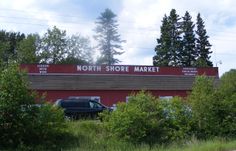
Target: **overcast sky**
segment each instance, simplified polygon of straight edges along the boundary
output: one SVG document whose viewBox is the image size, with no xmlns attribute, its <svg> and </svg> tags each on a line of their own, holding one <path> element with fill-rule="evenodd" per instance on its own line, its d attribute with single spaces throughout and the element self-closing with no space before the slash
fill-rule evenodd
<svg viewBox="0 0 236 151">
<path fill-rule="evenodd" d="M 109 8 L 116 14 L 119 25 L 119 31 L 122 39 L 128 41 L 123 46 L 125 53 L 118 58 L 123 62 L 119 64 L 152 65 L 152 58 L 155 53 L 154 48 L 156 44 L 156 40 L 160 35 L 161 20 L 165 14 L 169 15 L 169 13 L 172 8 L 176 9 L 178 14 L 182 17 L 187 10 L 192 16 L 195 23 L 197 14 L 200 13 L 205 23 L 207 33 L 210 37 L 209 40 L 212 45 L 212 49 L 211 61 L 219 67 L 220 76 L 227 71 L 236 67 L 236 0 L 150 0 L 0 0 L 0 30 L 20 32 L 28 34 L 31 33 L 37 33 L 41 34 L 45 33 L 47 29 L 53 27 L 54 25 L 61 29 L 66 30 L 68 35 L 78 33 L 84 36 L 88 36 L 92 40 L 92 44 L 95 44 L 93 37 L 96 18 L 107 8 Z M 219 63 L 221 60 L 222 64 Z"/>
</svg>

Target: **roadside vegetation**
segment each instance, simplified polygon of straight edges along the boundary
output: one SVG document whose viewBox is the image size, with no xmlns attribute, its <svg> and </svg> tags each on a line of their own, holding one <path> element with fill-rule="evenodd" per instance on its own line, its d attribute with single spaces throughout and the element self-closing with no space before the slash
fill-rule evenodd
<svg viewBox="0 0 236 151">
<path fill-rule="evenodd" d="M 58 141 L 54 146 L 47 146 L 39 144 L 32 149 L 35 151 L 55 150 L 68 151 L 233 151 L 236 147 L 236 140 L 230 140 L 219 138 L 210 139 L 206 140 L 198 140 L 193 137 L 184 142 L 172 142 L 171 144 L 165 145 L 156 144 L 151 147 L 145 143 L 140 143 L 136 144 L 126 141 L 120 140 L 122 139 L 111 138 L 108 132 L 103 128 L 103 124 L 99 121 L 93 120 L 83 120 L 79 121 L 72 121 L 67 123 L 69 132 L 63 139 Z"/>
<path fill-rule="evenodd" d="M 28 90 L 28 83 L 26 79 L 26 74 L 20 70 L 18 65 L 13 63 L 6 66 L 2 71 L 0 75 L 0 150 L 6 148 L 13 149 L 18 148 L 24 146 L 33 146 L 37 144 L 52 145 L 57 143 L 57 139 L 61 138 L 65 133 L 66 127 L 64 118 L 64 114 L 62 110 L 44 102 L 41 97 L 37 96 L 35 93 Z M 39 104 L 35 104 L 37 99 Z"/>
<path fill-rule="evenodd" d="M 139 144 L 144 143 L 149 144 L 150 147 L 157 144 L 170 144 L 170 143 L 188 140 L 194 136 L 196 139 L 203 140 L 211 139 L 216 137 L 229 139 L 236 137 L 236 70 L 232 70 L 222 76 L 219 82 L 215 81 L 210 77 L 202 76 L 196 77 L 191 94 L 186 98 L 180 98 L 176 97 L 169 100 L 163 100 L 154 97 L 147 92 L 141 92 L 135 95 L 131 96 L 128 103 L 121 103 L 117 105 L 117 110 L 110 114 L 103 113 L 104 119 L 104 125 L 112 137 Z"/>
<path fill-rule="evenodd" d="M 119 103 L 116 110 L 112 112 L 104 112 L 100 115 L 103 121 L 96 120 L 92 121 L 88 120 L 71 121 L 65 120 L 62 110 L 47 103 L 43 98 L 28 90 L 28 86 L 26 74 L 19 70 L 18 66 L 11 62 L 1 72 L 0 79 L 0 150 L 63 150 L 68 151 L 85 150 L 105 150 L 109 151 L 116 150 L 126 151 L 133 150 L 159 150 L 163 151 L 180 150 L 202 150 L 219 150 L 226 151 L 236 149 L 236 70 L 232 70 L 224 74 L 220 79 L 220 83 L 215 83 L 212 78 L 201 76 L 196 78 L 191 94 L 186 98 L 182 98 L 176 97 L 169 100 L 161 100 L 144 91 L 138 93 L 130 96 L 128 103 Z M 41 104 L 36 106 L 35 102 Z"/>
</svg>

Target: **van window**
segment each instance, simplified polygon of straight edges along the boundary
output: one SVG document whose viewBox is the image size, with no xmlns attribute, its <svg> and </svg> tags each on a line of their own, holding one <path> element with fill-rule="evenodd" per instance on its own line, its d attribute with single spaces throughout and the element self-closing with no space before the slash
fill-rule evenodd
<svg viewBox="0 0 236 151">
<path fill-rule="evenodd" d="M 102 107 L 99 103 L 90 101 L 89 104 L 91 109 L 92 108 L 102 108 Z"/>
<path fill-rule="evenodd" d="M 69 96 L 68 99 L 83 99 L 92 100 L 100 103 L 100 99 L 101 100 L 100 96 Z"/>
<path fill-rule="evenodd" d="M 89 106 L 88 102 L 75 100 L 65 100 L 61 102 L 61 106 L 65 108 L 72 107 L 89 107 Z"/>
</svg>

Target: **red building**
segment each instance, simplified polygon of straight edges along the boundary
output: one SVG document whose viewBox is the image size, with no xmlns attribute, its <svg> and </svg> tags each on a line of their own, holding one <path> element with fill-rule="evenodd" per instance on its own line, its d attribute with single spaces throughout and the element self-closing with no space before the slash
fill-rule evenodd
<svg viewBox="0 0 236 151">
<path fill-rule="evenodd" d="M 33 64 L 25 64 L 20 67 L 27 70 L 30 83 L 30 89 L 35 90 L 40 93 L 47 93 L 46 99 L 53 102 L 56 100 L 62 98 L 67 98 L 71 96 L 89 96 L 98 98 L 103 104 L 110 106 L 120 101 L 126 101 L 128 96 L 141 90 L 146 90 L 158 97 L 168 97 L 179 96 L 183 97 L 187 95 L 189 91 L 191 91 L 194 80 L 197 75 L 204 75 L 213 77 L 216 81 L 219 79 L 218 72 L 218 68 L 204 68 L 170 67 L 139 66 L 131 65 L 110 65 L 112 66 L 104 65 L 73 65 Z"/>
</svg>

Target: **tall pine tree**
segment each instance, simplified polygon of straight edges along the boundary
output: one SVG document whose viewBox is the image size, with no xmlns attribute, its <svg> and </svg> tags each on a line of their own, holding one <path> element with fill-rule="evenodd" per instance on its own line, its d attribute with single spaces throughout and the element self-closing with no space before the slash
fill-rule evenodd
<svg viewBox="0 0 236 151">
<path fill-rule="evenodd" d="M 181 38 L 181 26 L 179 21 L 180 19 L 179 15 L 176 14 L 176 10 L 174 9 L 172 9 L 169 16 L 168 17 L 165 15 L 162 22 L 161 31 L 161 35 L 159 39 L 157 39 L 157 43 L 158 43 L 155 49 L 156 53 L 156 54 L 153 58 L 153 64 L 156 66 L 179 66 L 180 64 L 180 52 L 182 51 Z"/>
<path fill-rule="evenodd" d="M 181 64 L 180 61 L 180 52 L 182 51 L 181 32 L 181 27 L 180 18 L 178 14 L 177 14 L 175 9 L 172 9 L 168 18 L 170 26 L 170 31 L 169 31 L 171 35 L 171 40 L 170 53 L 171 58 L 170 59 L 169 65 L 174 66 L 179 66 Z"/>
<path fill-rule="evenodd" d="M 210 55 L 212 52 L 211 50 L 210 52 L 211 46 L 211 45 L 208 40 L 209 36 L 207 34 L 205 27 L 204 22 L 199 13 L 197 16 L 197 25 L 196 36 L 197 34 L 196 43 L 196 48 L 198 53 L 198 57 L 196 65 L 198 67 L 212 67 L 213 65 L 213 64 L 210 60 Z"/>
<path fill-rule="evenodd" d="M 171 44 L 171 36 L 169 30 L 170 32 L 170 25 L 168 19 L 169 18 L 165 15 L 162 21 L 161 32 L 160 38 L 157 39 L 157 46 L 155 48 L 156 55 L 153 58 L 153 65 L 156 66 L 169 66 L 170 58 L 170 52 L 169 52 Z"/>
<path fill-rule="evenodd" d="M 101 55 L 97 62 L 99 64 L 105 64 L 109 65 L 114 64 L 120 62 L 117 58 L 113 57 L 116 55 L 121 55 L 123 52 L 117 50 L 122 50 L 122 48 L 121 43 L 125 41 L 123 40 L 121 40 L 117 30 L 118 30 L 118 26 L 117 21 L 115 18 L 116 16 L 110 9 L 106 9 L 105 11 L 100 14 L 102 15 L 98 17 L 97 22 L 95 22 L 97 25 L 95 30 L 96 34 L 94 37 L 98 42 L 97 48 L 101 51 Z"/>
<path fill-rule="evenodd" d="M 194 26 L 195 26 L 193 22 L 191 21 L 192 17 L 190 15 L 188 11 L 186 11 L 185 15 L 184 15 L 182 24 L 183 40 L 182 39 L 183 50 L 180 52 L 181 56 L 180 60 L 181 64 L 181 66 L 189 67 L 194 66 L 197 58 L 197 53 L 195 47 L 195 41 Z"/>
<path fill-rule="evenodd" d="M 158 66 L 183 66 L 194 67 L 192 66 L 201 67 L 212 67 L 213 65 L 210 59 L 210 55 L 212 52 L 210 51 L 211 45 L 208 40 L 209 36 L 207 36 L 204 24 L 204 22 L 198 13 L 197 20 L 197 29 L 194 34 L 194 29 L 195 25 L 191 20 L 192 18 L 188 12 L 186 12 L 182 22 L 180 22 L 179 15 L 176 14 L 176 10 L 172 9 L 168 17 L 165 15 L 162 21 L 161 32 L 160 38 L 157 39 L 157 45 L 155 48 L 156 55 L 153 58 L 153 65 Z"/>
</svg>

